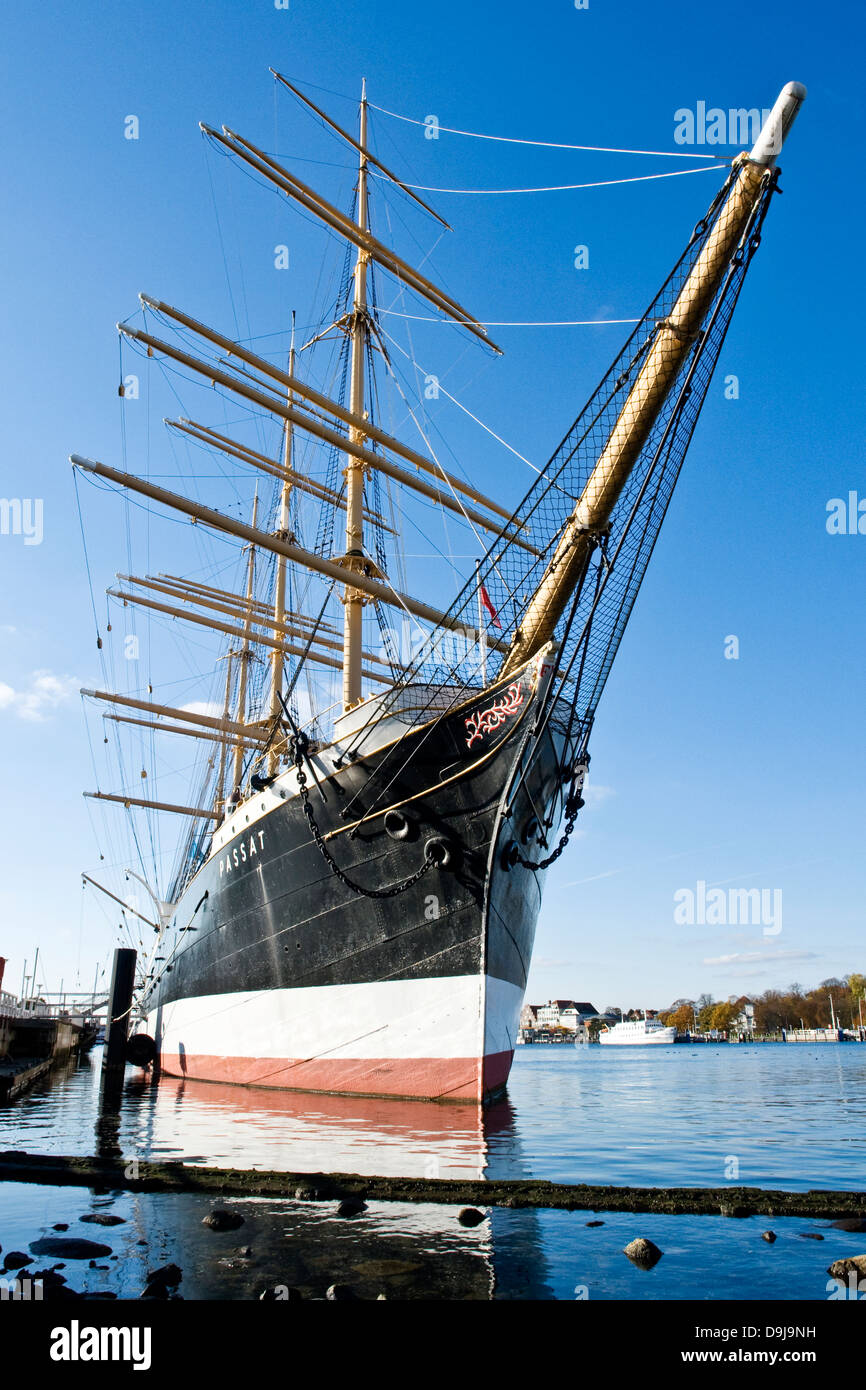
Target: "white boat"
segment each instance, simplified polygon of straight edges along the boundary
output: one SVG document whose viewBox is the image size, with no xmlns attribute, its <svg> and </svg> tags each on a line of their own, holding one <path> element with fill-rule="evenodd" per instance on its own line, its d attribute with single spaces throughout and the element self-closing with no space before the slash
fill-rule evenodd
<svg viewBox="0 0 866 1390">
<path fill-rule="evenodd" d="M 602 1030 L 599 1035 L 599 1042 L 603 1045 L 657 1045 L 674 1044 L 676 1036 L 676 1028 L 672 1026 L 665 1026 L 656 1018 L 649 1019 L 645 1015 L 643 1019 L 619 1022 L 612 1028 Z"/>
</svg>

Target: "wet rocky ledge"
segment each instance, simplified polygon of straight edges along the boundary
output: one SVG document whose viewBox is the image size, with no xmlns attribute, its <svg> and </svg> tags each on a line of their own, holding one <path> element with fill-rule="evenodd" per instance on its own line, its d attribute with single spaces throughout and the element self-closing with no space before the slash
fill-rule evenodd
<svg viewBox="0 0 866 1390">
<path fill-rule="evenodd" d="M 866 1219 L 866 1193 L 847 1191 L 786 1191 L 743 1187 L 699 1188 L 569 1185 L 540 1180 L 494 1180 L 431 1179 L 220 1168 L 184 1163 L 34 1154 L 14 1150 L 0 1152 L 0 1182 L 25 1182 L 64 1186 L 96 1186 L 131 1192 L 212 1194 L 216 1196 L 296 1197 L 317 1200 L 455 1204 L 470 1207 L 536 1208 L 690 1215 L 724 1215 L 735 1219 L 757 1216 Z"/>
</svg>

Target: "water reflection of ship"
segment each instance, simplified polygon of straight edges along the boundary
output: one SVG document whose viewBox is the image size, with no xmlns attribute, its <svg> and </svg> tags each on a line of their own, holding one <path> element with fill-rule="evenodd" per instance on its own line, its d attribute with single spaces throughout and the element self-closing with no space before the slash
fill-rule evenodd
<svg viewBox="0 0 866 1390">
<path fill-rule="evenodd" d="M 293 1173 L 349 1173 L 420 1178 L 520 1178 L 530 1176 L 514 1108 L 507 1100 L 490 1107 L 431 1105 L 424 1101 L 254 1090 L 226 1084 L 163 1080 L 158 1087 L 145 1080 L 125 1086 L 124 1110 L 135 1110 L 134 1127 L 145 1156 L 219 1166 L 280 1170 Z M 348 1244 L 346 1222 L 334 1223 L 331 1205 L 276 1203 L 273 1220 L 262 1225 L 281 1230 L 291 1222 L 295 1258 L 312 1269 L 319 1257 L 308 1252 L 318 1243 L 337 1261 L 350 1259 L 346 1245 L 358 1245 L 351 1257 L 360 1270 L 411 1264 L 413 1249 L 423 1257 L 418 1278 L 396 1275 L 395 1297 L 551 1298 L 538 1210 L 491 1207 L 482 1226 L 466 1228 L 457 1221 L 457 1205 L 432 1203 L 369 1203 L 369 1212 L 352 1221 Z M 191 1250 L 200 1243 L 201 1200 L 171 1204 L 173 1237 Z M 152 1225 L 164 1214 L 169 1197 L 151 1205 L 145 1197 L 138 1205 L 137 1227 Z M 245 1296 L 236 1290 L 209 1288 L 198 1297 Z M 274 1233 L 265 1228 L 256 1240 L 256 1248 L 268 1251 Z M 215 1279 L 224 1277 L 220 1269 L 211 1269 Z M 447 1260 L 450 1274 L 438 1267 Z M 383 1251 L 399 1259 L 383 1260 Z"/>
</svg>

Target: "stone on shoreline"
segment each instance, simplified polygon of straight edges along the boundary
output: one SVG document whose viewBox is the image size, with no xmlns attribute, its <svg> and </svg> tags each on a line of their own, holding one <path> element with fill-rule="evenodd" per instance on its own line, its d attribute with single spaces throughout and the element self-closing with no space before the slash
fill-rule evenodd
<svg viewBox="0 0 866 1390">
<path fill-rule="evenodd" d="M 33 1258 L 20 1251 L 11 1251 L 6 1254 L 3 1263 L 4 1272 L 22 1268 L 29 1264 L 33 1263 Z"/>
<path fill-rule="evenodd" d="M 644 1238 L 637 1238 L 631 1242 L 624 1248 L 624 1252 L 631 1261 L 640 1267 L 648 1269 L 653 1267 L 661 1258 L 663 1253 L 653 1242 Z"/>
<path fill-rule="evenodd" d="M 844 1279 L 851 1273 L 855 1273 L 859 1276 L 866 1276 L 866 1254 L 844 1258 L 836 1261 L 828 1267 L 827 1272 L 835 1278 Z"/>
<path fill-rule="evenodd" d="M 29 1247 L 34 1255 L 44 1255 L 73 1260 L 88 1260 L 112 1254 L 110 1246 L 78 1238 L 46 1237 L 30 1243 Z"/>
<path fill-rule="evenodd" d="M 161 1284 L 167 1287 L 176 1287 L 183 1279 L 182 1270 L 176 1264 L 171 1263 L 154 1271 L 149 1271 L 147 1275 L 147 1284 Z"/>
<path fill-rule="evenodd" d="M 354 1197 L 350 1197 L 341 1201 L 337 1210 L 337 1215 L 341 1217 L 351 1217 L 359 1214 L 367 1209 L 366 1203 L 359 1198 Z"/>
<path fill-rule="evenodd" d="M 202 1219 L 202 1224 L 217 1232 L 238 1229 L 246 1220 L 237 1213 L 215 1208 Z"/>
<path fill-rule="evenodd" d="M 95 1212 L 82 1215 L 79 1219 L 81 1222 L 97 1224 L 105 1226 L 113 1226 L 121 1224 L 125 1224 L 125 1218 L 105 1212 Z"/>
<path fill-rule="evenodd" d="M 460 1210 L 457 1218 L 459 1223 L 465 1227 L 474 1227 L 482 1223 L 485 1219 L 484 1214 L 475 1208 L 468 1207 Z"/>
</svg>

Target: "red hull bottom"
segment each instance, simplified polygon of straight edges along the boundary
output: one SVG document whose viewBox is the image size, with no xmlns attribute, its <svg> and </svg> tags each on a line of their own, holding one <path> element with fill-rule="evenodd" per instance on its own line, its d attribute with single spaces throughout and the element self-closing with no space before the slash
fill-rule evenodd
<svg viewBox="0 0 866 1390">
<path fill-rule="evenodd" d="M 292 1060 L 269 1057 L 258 1058 L 163 1052 L 160 1065 L 164 1074 L 200 1081 L 217 1082 L 272 1089 L 351 1095 L 382 1096 L 480 1104 L 495 1098 L 506 1084 L 513 1058 L 512 1049 L 477 1058 L 338 1059 Z"/>
</svg>

